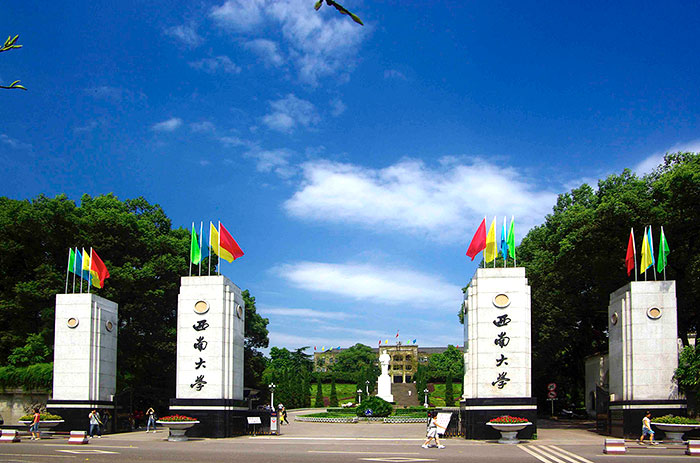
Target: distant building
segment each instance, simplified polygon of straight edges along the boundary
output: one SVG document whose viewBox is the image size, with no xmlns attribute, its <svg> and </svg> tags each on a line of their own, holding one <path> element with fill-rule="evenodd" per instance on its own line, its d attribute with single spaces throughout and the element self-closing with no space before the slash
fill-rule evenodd
<svg viewBox="0 0 700 463">
<path fill-rule="evenodd" d="M 399 343 L 395 345 L 382 345 L 381 347 L 372 349 L 378 357 L 374 364 L 378 364 L 378 359 L 380 352 L 386 350 L 391 358 L 389 366 L 389 372 L 393 377 L 393 383 L 408 383 L 413 382 L 413 377 L 419 364 L 426 365 L 431 355 L 444 352 L 448 347 L 422 347 L 413 344 L 409 345 L 403 345 Z M 346 349 L 333 349 L 328 351 L 314 352 L 314 371 L 319 372 L 325 372 L 330 371 L 335 362 L 336 356 Z M 457 347 L 462 353 L 463 347 Z"/>
</svg>

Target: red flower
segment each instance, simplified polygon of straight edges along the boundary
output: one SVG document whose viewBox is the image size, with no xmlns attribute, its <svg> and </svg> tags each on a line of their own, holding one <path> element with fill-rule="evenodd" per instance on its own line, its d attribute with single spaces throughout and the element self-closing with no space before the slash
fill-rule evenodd
<svg viewBox="0 0 700 463">
<path fill-rule="evenodd" d="M 515 417 L 508 415 L 504 415 L 490 420 L 489 423 L 500 424 L 511 424 L 526 423 L 530 421 L 525 418 L 519 417 Z"/>
</svg>

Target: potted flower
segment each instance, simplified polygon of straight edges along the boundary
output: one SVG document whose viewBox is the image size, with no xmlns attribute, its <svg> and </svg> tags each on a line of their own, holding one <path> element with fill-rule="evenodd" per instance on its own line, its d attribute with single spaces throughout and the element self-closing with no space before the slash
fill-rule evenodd
<svg viewBox="0 0 700 463">
<path fill-rule="evenodd" d="M 63 418 L 61 416 L 48 413 L 40 413 L 40 418 L 39 427 L 40 437 L 45 439 L 45 432 L 51 429 L 64 422 Z M 28 426 L 32 423 L 34 417 L 33 414 L 28 414 L 20 417 L 18 421 L 20 424 Z"/>
<path fill-rule="evenodd" d="M 169 434 L 168 441 L 187 441 L 188 439 L 186 435 L 186 430 L 201 422 L 194 418 L 177 414 L 159 418 L 156 423 L 169 428 Z"/>
<path fill-rule="evenodd" d="M 666 415 L 654 419 L 651 423 L 666 434 L 665 442 L 683 443 L 682 435 L 693 430 L 696 429 L 700 429 L 700 420 L 684 417 L 670 415 Z"/>
<path fill-rule="evenodd" d="M 491 419 L 489 422 L 485 423 L 500 432 L 502 438 L 497 441 L 503 444 L 516 444 L 520 442 L 516 439 L 517 432 L 532 424 L 528 419 L 506 415 Z"/>
</svg>

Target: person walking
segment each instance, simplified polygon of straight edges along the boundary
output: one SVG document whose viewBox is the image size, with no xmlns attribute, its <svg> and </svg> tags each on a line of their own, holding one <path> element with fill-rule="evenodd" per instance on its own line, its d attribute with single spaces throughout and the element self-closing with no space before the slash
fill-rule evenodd
<svg viewBox="0 0 700 463">
<path fill-rule="evenodd" d="M 101 431 L 100 427 L 102 424 L 99 413 L 95 408 L 89 413 L 89 437 L 93 438 L 96 430 L 97 434 L 97 438 L 101 438 Z"/>
<path fill-rule="evenodd" d="M 31 434 L 31 440 L 39 440 L 40 438 L 39 426 L 40 418 L 40 413 L 38 408 L 34 408 L 34 412 L 31 424 L 29 430 Z"/>
<path fill-rule="evenodd" d="M 647 410 L 644 417 L 642 420 L 642 435 L 640 436 L 639 443 L 643 445 L 644 437 L 649 435 L 649 441 L 651 445 L 658 445 L 658 443 L 654 441 L 654 432 L 651 427 L 651 412 Z"/>
<path fill-rule="evenodd" d="M 428 426 L 427 430 L 426 439 L 422 445 L 422 448 L 428 448 L 431 446 L 429 444 L 431 440 L 435 440 L 435 446 L 439 449 L 443 449 L 446 447 L 440 444 L 438 428 L 445 429 L 437 423 L 437 413 L 433 411 L 434 412 L 428 412 Z"/>
<path fill-rule="evenodd" d="M 282 406 L 281 407 L 281 414 L 280 412 L 281 419 L 281 423 L 284 424 L 289 424 L 287 417 L 287 412 L 286 407 Z"/>
<path fill-rule="evenodd" d="M 148 418 L 147 421 L 147 428 L 146 432 L 148 433 L 150 428 L 152 427 L 153 429 L 153 433 L 156 433 L 156 421 L 155 412 L 153 408 L 152 407 L 147 410 L 146 414 Z"/>
</svg>

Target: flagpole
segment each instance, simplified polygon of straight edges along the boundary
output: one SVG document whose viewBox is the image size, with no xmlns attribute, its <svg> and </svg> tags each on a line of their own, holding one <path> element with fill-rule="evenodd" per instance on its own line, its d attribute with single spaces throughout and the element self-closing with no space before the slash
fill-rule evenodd
<svg viewBox="0 0 700 463">
<path fill-rule="evenodd" d="M 218 239 L 217 248 L 218 252 L 217 257 L 218 255 L 217 264 L 218 273 L 220 276 L 221 264 L 220 248 L 221 228 L 221 223 L 222 222 L 218 221 Z"/>
<path fill-rule="evenodd" d="M 74 259 L 73 272 L 73 285 L 72 292 L 75 293 L 75 280 L 76 274 L 75 270 L 76 262 Z M 77 257 L 77 254 L 76 255 Z"/>
<path fill-rule="evenodd" d="M 192 234 L 190 234 L 190 253 L 189 274 L 190 278 L 192 275 L 192 250 L 191 246 L 192 246 L 191 240 Z M 194 222 L 192 222 L 192 233 L 194 233 Z"/>
<path fill-rule="evenodd" d="M 496 250 L 493 261 L 493 267 L 495 270 L 496 266 L 496 258 L 498 254 L 498 250 L 496 248 Z M 494 228 L 495 228 L 495 227 L 497 223 L 497 216 L 494 216 Z M 494 246 L 495 244 L 495 229 L 494 230 Z"/>
<path fill-rule="evenodd" d="M 644 273 L 645 277 L 644 281 L 646 282 L 647 280 L 647 271 L 648 267 L 644 269 Z M 647 234 L 647 228 L 645 225 L 644 231 L 644 235 L 645 239 L 648 235 Z M 642 255 L 643 253 L 642 261 L 644 258 L 644 254 L 645 250 L 643 249 L 642 248 Z M 643 246 L 644 248 L 644 245 Z"/>
<path fill-rule="evenodd" d="M 70 269 L 70 255 L 71 249 L 69 249 L 68 259 L 67 266 L 66 279 L 65 288 L 65 292 L 67 295 L 68 284 Z"/>
<path fill-rule="evenodd" d="M 91 271 L 92 257 L 92 253 L 93 249 L 91 246 L 90 251 L 90 258 L 88 268 L 88 285 L 87 290 L 89 295 L 90 294 L 91 278 L 92 276 Z"/>
<path fill-rule="evenodd" d="M 515 241 L 515 237 L 514 236 L 513 243 L 513 251 L 514 267 L 517 267 L 517 262 Z M 512 222 L 514 223 L 514 216 L 512 216 Z M 514 231 L 514 224 L 513 226 L 513 236 L 515 232 Z"/>
<path fill-rule="evenodd" d="M 635 281 L 639 280 L 638 279 L 638 275 L 636 259 L 636 245 L 634 237 L 633 228 L 632 226 L 631 231 L 633 248 L 634 264 Z"/>
<path fill-rule="evenodd" d="M 199 239 L 200 239 L 199 245 L 200 251 L 199 272 L 199 276 L 201 276 L 201 270 L 202 258 L 201 254 L 203 238 L 203 221 L 200 221 L 200 235 Z"/>
<path fill-rule="evenodd" d="M 80 293 L 82 294 L 83 279 L 82 268 L 82 262 L 84 258 L 85 251 L 84 248 L 81 248 L 82 251 L 81 256 L 80 272 L 81 276 L 80 283 Z"/>
<path fill-rule="evenodd" d="M 503 268 L 506 268 L 507 254 L 508 254 L 507 247 L 507 240 L 506 225 L 507 219 L 505 215 L 504 218 L 502 233 L 502 238 L 506 243 L 506 251 L 504 256 L 503 257 Z"/>
</svg>

